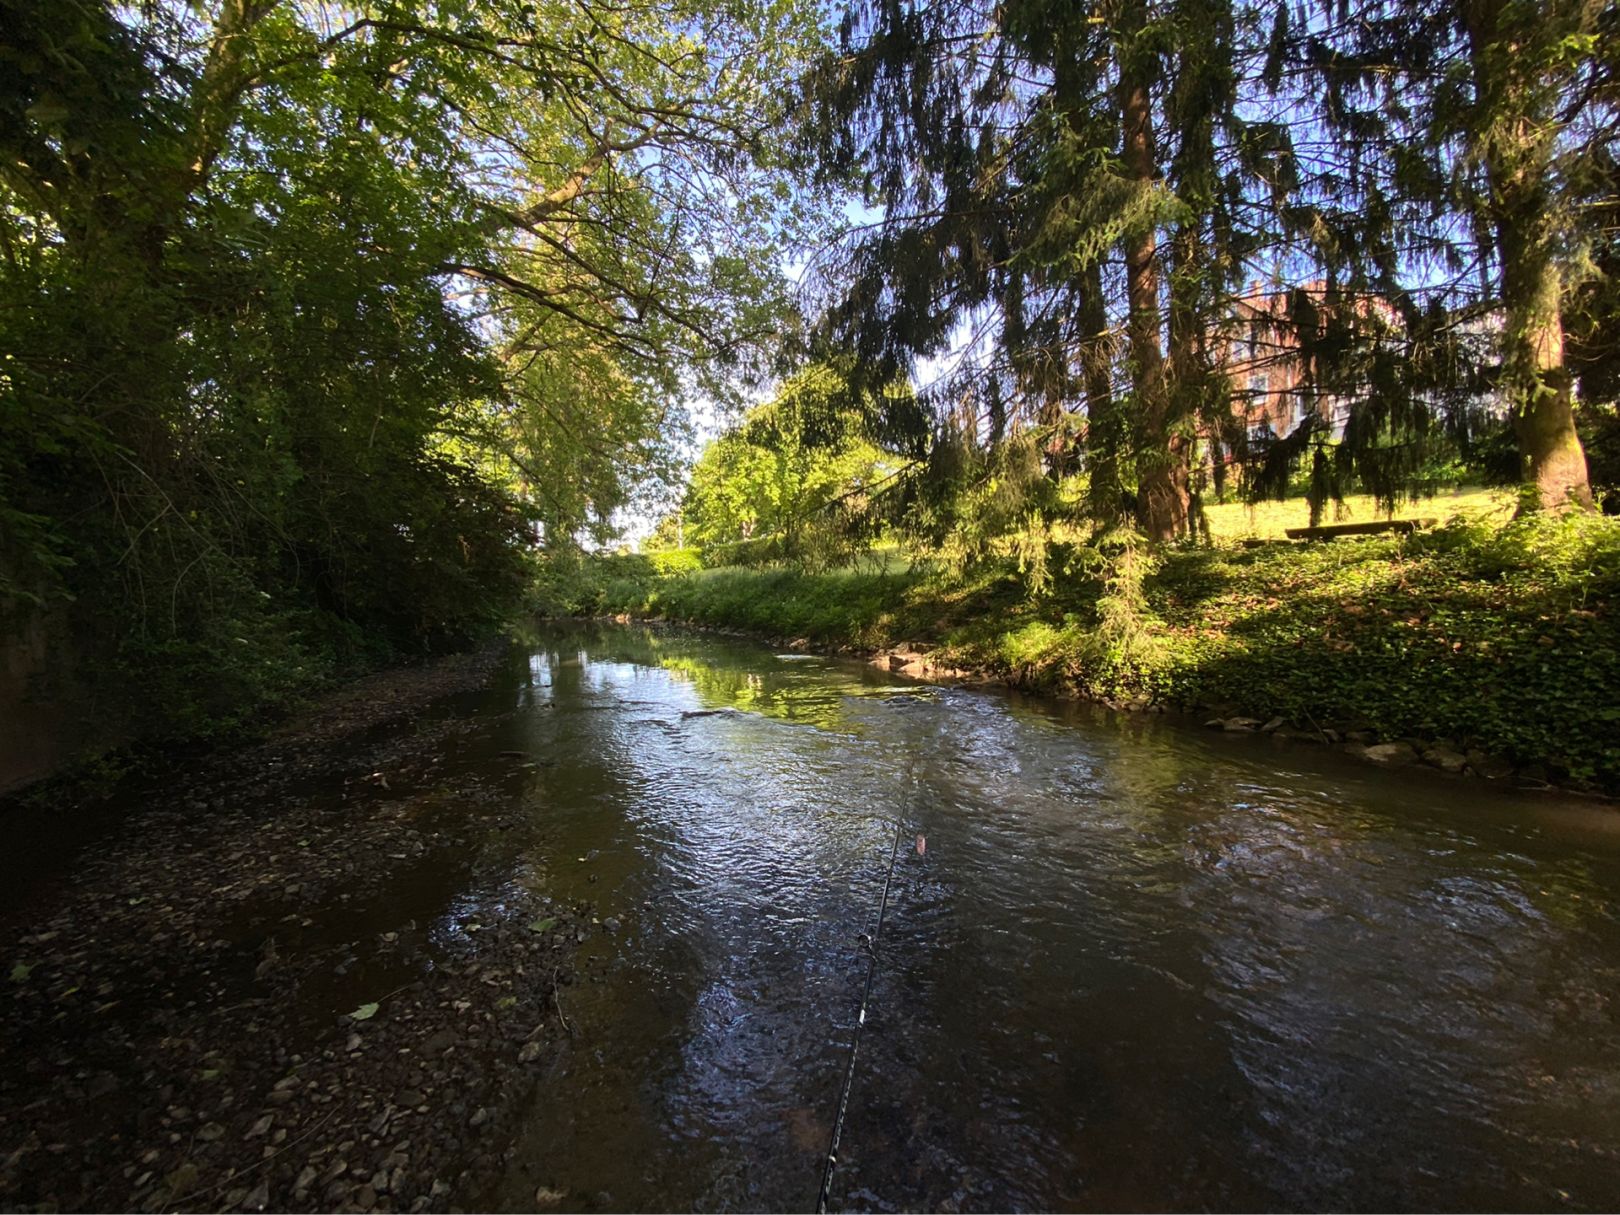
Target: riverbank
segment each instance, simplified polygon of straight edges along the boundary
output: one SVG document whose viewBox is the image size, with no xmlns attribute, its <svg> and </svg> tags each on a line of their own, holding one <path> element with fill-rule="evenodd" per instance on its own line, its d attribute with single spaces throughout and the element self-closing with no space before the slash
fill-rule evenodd
<svg viewBox="0 0 1620 1215">
<path fill-rule="evenodd" d="M 471 726 L 449 703 L 488 684 L 507 656 L 501 647 L 417 667 L 385 670 L 333 693 L 255 747 L 213 755 L 129 800 L 95 837 L 29 871 L 7 874 L 10 898 L 0 926 L 7 1031 L 0 1043 L 0 1207 L 10 1210 L 442 1210 L 474 1204 L 556 1044 L 566 1036 L 565 994 L 586 912 L 554 902 L 505 841 L 509 801 L 487 764 L 458 767 L 453 758 Z M 28 816 L 74 817 L 73 809 L 10 806 L 7 827 L 13 841 L 49 829 Z M 513 754 L 502 762 L 515 773 L 547 761 Z M 458 893 L 486 888 L 499 896 L 472 902 Z"/>
<path fill-rule="evenodd" d="M 265 744 L 282 750 L 310 745 L 400 716 L 421 704 L 479 684 L 509 644 L 504 633 L 488 633 L 486 639 L 431 656 L 404 657 L 377 650 L 365 655 L 358 651 L 276 673 L 274 692 L 237 678 L 233 672 L 179 668 L 168 683 L 145 684 L 135 693 L 125 690 L 85 703 L 83 687 L 52 700 L 35 689 L 0 706 L 24 722 L 31 715 L 58 726 L 63 718 L 106 718 L 123 724 L 103 733 L 86 728 L 76 749 L 46 748 L 51 762 L 35 766 L 16 748 L 16 737 L 0 739 L 15 746 L 0 776 L 23 778 L 0 780 L 0 814 L 17 805 L 91 805 L 124 787 L 163 781 L 180 769 L 196 772 L 221 756 L 234 765 L 245 751 Z M 190 714 L 184 726 L 174 721 L 174 704 L 204 698 L 216 706 L 215 716 Z"/>
<path fill-rule="evenodd" d="M 1620 520 L 1587 517 L 1523 521 L 1505 527 L 1460 521 L 1407 538 L 1375 537 L 1311 545 L 1282 543 L 1165 550 L 1126 549 L 1099 563 L 1087 551 L 1054 554 L 1045 591 L 1032 595 L 1030 572 L 1006 559 L 968 573 L 918 565 L 812 574 L 786 569 L 694 568 L 696 561 L 620 557 L 604 559 L 575 582 L 573 609 L 733 628 L 776 640 L 867 653 L 909 673 L 965 672 L 1045 693 L 1082 696 L 1125 709 L 1196 712 L 1230 730 L 1276 730 L 1349 748 L 1375 763 L 1418 763 L 1532 785 L 1554 783 L 1589 792 L 1620 793 L 1620 621 L 1613 608 L 1620 585 Z"/>
</svg>

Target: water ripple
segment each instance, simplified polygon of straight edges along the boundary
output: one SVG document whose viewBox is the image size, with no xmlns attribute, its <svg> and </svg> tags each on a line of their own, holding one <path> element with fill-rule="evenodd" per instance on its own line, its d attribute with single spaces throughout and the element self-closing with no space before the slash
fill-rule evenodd
<svg viewBox="0 0 1620 1215">
<path fill-rule="evenodd" d="M 877 906 L 897 825 L 903 839 L 834 1196 L 846 1206 L 873 1208 L 1612 1207 L 1620 1194 L 1620 837 L 1571 826 L 1567 811 L 1472 789 L 1369 772 L 1319 752 L 1245 751 L 1190 729 L 1052 709 L 980 692 L 918 688 L 867 667 L 679 633 L 603 628 L 555 636 L 525 666 L 530 691 L 515 728 L 556 759 L 529 792 L 538 851 L 597 860 L 555 870 L 559 897 L 592 899 L 602 915 L 637 916 L 638 931 L 584 948 L 607 955 L 601 983 L 574 996 L 584 1047 L 535 1109 L 519 1160 L 539 1161 L 576 1208 L 796 1208 L 812 1203 Z M 528 1174 L 517 1173 L 494 1200 L 523 1208 Z"/>
</svg>

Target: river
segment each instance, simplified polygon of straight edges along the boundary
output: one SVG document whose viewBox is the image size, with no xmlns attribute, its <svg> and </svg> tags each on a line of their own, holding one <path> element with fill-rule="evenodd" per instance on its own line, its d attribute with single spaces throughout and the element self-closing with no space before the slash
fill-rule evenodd
<svg viewBox="0 0 1620 1215">
<path fill-rule="evenodd" d="M 1410 770 L 1382 771 L 1327 749 L 996 691 L 923 685 L 855 661 L 776 652 L 753 642 L 644 626 L 571 625 L 541 629 L 462 684 L 326 751 L 270 751 L 227 781 L 162 782 L 99 817 L 51 812 L 9 819 L 0 943 L 12 998 L 0 1072 L 0 1205 L 149 1209 L 811 1210 L 815 1206 L 886 880 L 893 879 L 829 1202 L 831 1210 L 1616 1209 L 1620 1201 L 1620 817 L 1611 806 Z"/>
<path fill-rule="evenodd" d="M 1381 772 L 1319 749 L 989 692 L 916 685 L 849 661 L 773 653 L 759 644 L 672 631 L 595 627 L 542 634 L 496 700 L 510 709 L 483 744 L 543 759 L 520 793 L 527 847 L 547 860 L 558 897 L 587 900 L 617 930 L 581 946 L 588 980 L 568 993 L 576 1034 L 544 1082 L 492 1205 L 525 1209 L 540 1185 L 580 1209 L 803 1209 L 813 1207 L 866 968 L 859 937 L 872 931 L 897 828 L 903 838 L 831 1196 L 835 1209 L 1609 1208 L 1620 1202 L 1620 821 L 1609 808 L 1509 794 L 1427 772 Z"/>
</svg>

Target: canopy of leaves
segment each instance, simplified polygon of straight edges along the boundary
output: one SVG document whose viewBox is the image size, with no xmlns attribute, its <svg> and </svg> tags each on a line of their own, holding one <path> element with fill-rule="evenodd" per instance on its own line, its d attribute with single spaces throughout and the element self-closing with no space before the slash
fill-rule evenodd
<svg viewBox="0 0 1620 1215">
<path fill-rule="evenodd" d="M 871 538 L 861 525 L 871 523 L 871 498 L 891 486 L 906 463 L 866 439 L 864 411 L 852 405 L 845 378 L 829 366 L 816 366 L 788 380 L 774 399 L 749 411 L 741 424 L 708 444 L 695 464 L 682 511 L 686 541 L 706 547 L 719 559 L 784 557 L 809 566 L 825 566 L 846 555 L 852 545 Z"/>
<path fill-rule="evenodd" d="M 1285 491 L 1308 468 L 1317 508 L 1354 488 L 1369 491 L 1390 509 L 1458 457 L 1485 472 L 1492 438 L 1513 420 L 1522 463 L 1510 477 L 1538 479 L 1552 431 L 1525 420 L 1560 393 L 1569 478 L 1585 481 L 1568 422 L 1568 378 L 1601 395 L 1609 369 L 1593 323 L 1610 310 L 1617 109 L 1613 49 L 1620 12 L 1608 1 L 1298 4 L 1259 0 L 1098 0 L 1092 3 L 915 4 L 859 0 L 846 6 L 840 44 L 815 74 L 804 135 L 823 173 L 860 191 L 876 212 L 822 261 L 822 334 L 878 379 L 915 374 L 938 440 L 991 450 L 1031 432 L 1054 478 L 1083 465 L 1092 482 L 1086 509 L 1105 525 L 1149 474 L 1178 465 L 1188 530 L 1196 530 L 1198 495 L 1237 471 L 1251 497 Z M 1559 324 L 1570 333 L 1569 366 L 1528 367 L 1529 351 L 1555 349 Z"/>
<path fill-rule="evenodd" d="M 14 615 L 32 604 L 71 618 L 78 649 L 127 674 L 132 700 L 171 709 L 179 733 L 221 723 L 342 652 L 434 646 L 475 634 L 506 611 L 527 578 L 524 552 L 536 535 L 568 545 L 633 497 L 670 481 L 689 396 L 734 397 L 759 371 L 787 308 L 774 250 L 804 222 L 773 147 L 784 81 L 820 36 L 814 16 L 775 0 L 732 3 L 460 0 L 331 4 L 252 0 L 119 6 L 88 0 L 7 4 L 0 63 L 0 451 L 0 606 Z"/>
</svg>

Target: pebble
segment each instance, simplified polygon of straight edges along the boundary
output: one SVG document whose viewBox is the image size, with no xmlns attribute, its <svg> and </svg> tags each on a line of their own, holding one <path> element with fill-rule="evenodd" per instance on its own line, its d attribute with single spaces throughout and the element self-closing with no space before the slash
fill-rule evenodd
<svg viewBox="0 0 1620 1215">
<path fill-rule="evenodd" d="M 1478 748 L 1472 748 L 1466 754 L 1466 760 L 1478 775 L 1490 780 L 1503 780 L 1512 774 L 1512 765 L 1499 758 L 1491 756 Z"/>
<path fill-rule="evenodd" d="M 319 920 L 342 914 L 334 887 L 367 899 L 392 858 L 477 844 L 395 823 L 345 854 L 292 805 L 286 830 L 259 822 L 229 821 L 199 846 L 192 823 L 159 819 L 139 858 L 108 853 L 108 886 L 118 897 L 83 897 L 70 927 L 102 950 L 125 949 L 136 994 L 154 1007 L 140 1028 L 91 1003 L 62 1005 L 106 1040 L 93 1044 L 74 1042 L 39 1060 L 58 1077 L 41 1107 L 95 1104 L 98 1097 L 142 1107 L 127 1139 L 71 1138 L 65 1119 L 42 1120 L 61 1141 L 34 1142 L 57 1178 L 25 1204 L 0 1166 L 0 1209 L 76 1208 L 94 1179 L 109 1209 L 165 1211 L 187 1204 L 257 1212 L 274 1207 L 444 1211 L 453 1191 L 434 1171 L 469 1189 L 492 1156 L 478 1157 L 479 1134 L 456 1134 L 455 1127 L 499 1125 L 508 1101 L 533 1082 L 533 1073 L 499 1068 L 498 1059 L 538 1060 L 553 1031 L 524 1042 L 515 1016 L 491 1015 L 540 1000 L 551 965 L 532 970 L 528 936 L 506 943 L 497 923 L 480 936 L 480 955 L 431 972 L 371 1026 L 336 1025 L 302 1056 L 290 1050 L 311 1000 L 298 989 L 337 961 L 365 966 L 383 949 L 395 960 L 416 940 L 398 925 L 347 948 L 303 935 L 317 920 L 276 903 L 289 890 L 319 901 Z M 50 959 L 12 993 L 20 1008 L 34 1000 L 41 1016 L 57 1014 L 46 998 L 76 983 L 81 1002 L 127 996 L 74 954 Z M 232 977 L 223 961 L 238 932 L 279 936 L 280 962 L 273 975 Z M 119 1057 L 140 1058 L 161 1041 L 164 1069 L 98 1070 L 88 1044 L 117 1049 Z M 412 1129 L 391 1099 L 425 1111 L 412 1162 L 407 1139 L 391 1151 L 382 1136 Z M 558 938 L 573 933 L 575 911 L 560 907 Z M 195 870 L 161 863 L 182 845 Z M 549 901 L 536 896 L 516 922 L 526 923 Z M 208 1019 L 226 1004 L 245 1009 L 240 1017 Z M 209 850 L 240 830 L 242 846 Z M 555 950 L 560 942 L 549 934 L 535 945 Z M 58 935 L 34 933 L 35 944 Z"/>
<path fill-rule="evenodd" d="M 424 1053 L 432 1055 L 440 1054 L 456 1045 L 459 1037 L 454 1030 L 446 1028 L 436 1031 L 427 1038 L 423 1044 L 422 1049 Z"/>
<path fill-rule="evenodd" d="M 1411 746 L 1403 742 L 1393 742 L 1366 746 L 1362 752 L 1363 756 L 1367 759 L 1386 766 L 1400 766 L 1414 762 L 1418 756 Z"/>
<path fill-rule="evenodd" d="M 1423 757 L 1426 762 L 1447 772 L 1461 773 L 1467 768 L 1467 761 L 1464 755 L 1451 748 L 1439 746 L 1435 746 L 1423 751 Z"/>
</svg>

